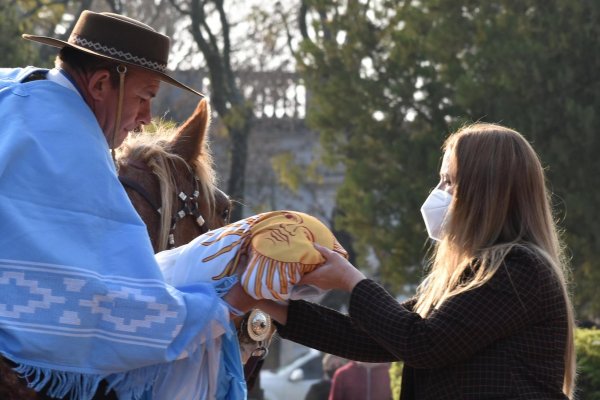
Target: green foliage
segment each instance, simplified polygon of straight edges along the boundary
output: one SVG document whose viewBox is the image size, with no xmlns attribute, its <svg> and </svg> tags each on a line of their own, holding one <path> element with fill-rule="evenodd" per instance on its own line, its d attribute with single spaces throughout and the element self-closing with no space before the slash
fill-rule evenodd
<svg viewBox="0 0 600 400">
<path fill-rule="evenodd" d="M 298 165 L 294 163 L 294 156 L 290 153 L 283 153 L 274 157 L 271 161 L 274 170 L 276 171 L 280 181 L 283 185 L 292 191 L 296 193 L 302 180 L 303 175 L 302 170 Z"/>
<path fill-rule="evenodd" d="M 600 400 L 600 330 L 596 329 L 578 329 L 576 332 L 576 343 L 578 371 L 577 388 L 578 400 Z"/>
<path fill-rule="evenodd" d="M 420 278 L 420 262 L 425 242 L 424 231 L 418 209 L 429 188 L 435 185 L 440 154 L 438 150 L 447 127 L 442 114 L 437 113 L 410 123 L 406 115 L 415 112 L 413 95 L 418 77 L 436 72 L 426 66 L 420 50 L 410 42 L 419 40 L 420 34 L 405 38 L 400 36 L 398 27 L 402 22 L 399 14 L 388 14 L 386 7 L 375 11 L 372 20 L 363 5 L 350 1 L 346 13 L 336 12 L 337 18 L 327 19 L 321 28 L 325 33 L 315 42 L 304 41 L 301 60 L 305 62 L 301 67 L 311 96 L 307 116 L 309 124 L 319 130 L 329 163 L 344 162 L 346 177 L 338 195 L 338 206 L 344 211 L 338 221 L 339 226 L 353 234 L 357 248 L 363 257 L 372 249 L 381 264 L 383 276 L 388 284 L 399 290 L 406 283 L 413 283 Z M 414 9 L 410 18 L 415 21 L 423 20 L 420 11 Z"/>
<path fill-rule="evenodd" d="M 7 2 L 0 2 L 0 54 L 2 54 L 2 67 L 14 67 L 32 65 L 51 68 L 54 64 L 54 60 L 57 50 L 49 46 L 44 46 L 25 40 L 21 37 L 23 33 L 57 36 L 56 32 L 65 30 L 66 26 L 59 26 L 67 9 L 75 9 L 80 7 L 81 1 L 62 0 L 53 2 L 28 0 L 15 0 Z"/>
<path fill-rule="evenodd" d="M 403 362 L 393 362 L 390 368 L 390 381 L 392 392 L 392 399 L 400 399 L 400 392 L 402 380 Z"/>
<path fill-rule="evenodd" d="M 301 165 L 297 163 L 294 154 L 289 152 L 285 152 L 274 156 L 271 160 L 272 167 L 277 174 L 280 183 L 285 187 L 295 193 L 298 191 L 301 185 L 309 183 L 315 183 L 317 184 L 322 182 L 322 176 L 317 172 L 318 165 L 316 161 L 308 165 Z"/>
<path fill-rule="evenodd" d="M 542 2 L 538 0 L 471 0 L 459 3 L 436 0 L 413 2 L 335 2 L 314 0 L 306 3 L 313 12 L 312 26 L 316 33 L 304 39 L 298 59 L 311 96 L 307 115 L 310 125 L 322 134 L 322 142 L 330 162 L 343 162 L 348 174 L 337 198 L 343 215 L 338 222 L 354 236 L 363 259 L 369 248 L 375 254 L 382 268 L 382 281 L 398 290 L 404 283 L 418 283 L 427 238 L 418 208 L 436 182 L 442 141 L 447 134 L 466 122 L 483 121 L 500 123 L 519 130 L 532 142 L 546 167 L 558 219 L 564 230 L 574 269 L 575 303 L 579 315 L 591 318 L 600 314 L 600 297 L 594 288 L 600 283 L 600 238 L 597 227 L 600 192 L 592 186 L 600 167 L 599 149 L 600 101 L 600 26 L 596 22 L 600 14 L 600 3 L 589 1 L 551 0 Z"/>
<path fill-rule="evenodd" d="M 0 3 L 0 54 L 2 54 L 2 64 L 0 67 L 13 67 L 31 65 L 35 63 L 36 59 L 36 55 L 31 47 L 25 45 L 25 41 L 21 38 L 21 34 L 27 30 L 30 25 L 27 21 L 22 21 L 19 15 L 17 5 L 3 3 Z"/>
</svg>

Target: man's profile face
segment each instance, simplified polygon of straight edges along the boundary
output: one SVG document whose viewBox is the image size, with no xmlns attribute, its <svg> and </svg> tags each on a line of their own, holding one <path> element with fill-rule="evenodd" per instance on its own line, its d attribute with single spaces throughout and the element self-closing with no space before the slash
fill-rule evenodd
<svg viewBox="0 0 600 400">
<path fill-rule="evenodd" d="M 107 91 L 103 101 L 97 104 L 94 110 L 105 135 L 110 146 L 115 148 L 121 145 L 129 133 L 151 122 L 151 102 L 158 92 L 160 87 L 160 81 L 154 72 L 128 66 L 125 76 L 121 120 L 114 138 L 114 142 L 111 143 L 117 116 L 117 108 L 119 96 L 119 85 L 107 87 Z"/>
</svg>

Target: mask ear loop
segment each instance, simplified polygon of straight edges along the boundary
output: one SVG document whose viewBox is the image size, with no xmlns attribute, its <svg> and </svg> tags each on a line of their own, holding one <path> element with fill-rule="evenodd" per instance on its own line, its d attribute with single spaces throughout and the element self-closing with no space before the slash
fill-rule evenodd
<svg viewBox="0 0 600 400">
<path fill-rule="evenodd" d="M 122 114 L 122 106 L 124 95 L 124 85 L 125 75 L 127 71 L 127 66 L 121 64 L 116 67 L 116 69 L 119 74 L 119 94 L 118 98 L 117 107 L 116 119 L 110 144 L 111 148 L 111 154 L 116 167 L 117 165 L 114 144 L 115 139 L 118 128 L 119 130 Z"/>
</svg>

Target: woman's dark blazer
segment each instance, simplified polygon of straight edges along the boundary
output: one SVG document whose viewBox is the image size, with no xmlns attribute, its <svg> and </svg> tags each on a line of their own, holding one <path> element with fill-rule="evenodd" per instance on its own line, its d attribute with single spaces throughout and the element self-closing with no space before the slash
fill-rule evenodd
<svg viewBox="0 0 600 400">
<path fill-rule="evenodd" d="M 351 295 L 348 315 L 305 301 L 290 301 L 286 325 L 277 324 L 279 334 L 284 338 L 330 353 L 355 360 L 370 362 L 403 361 L 404 367 L 400 400 L 430 400 L 541 399 L 546 400 L 567 398 L 562 392 L 564 368 L 564 355 L 568 329 L 566 305 L 559 280 L 549 266 L 521 250 L 512 250 L 492 278 L 484 285 L 450 298 L 425 318 L 411 311 L 413 301 L 400 304 L 380 286 L 371 280 L 363 280 L 354 289 Z"/>
</svg>

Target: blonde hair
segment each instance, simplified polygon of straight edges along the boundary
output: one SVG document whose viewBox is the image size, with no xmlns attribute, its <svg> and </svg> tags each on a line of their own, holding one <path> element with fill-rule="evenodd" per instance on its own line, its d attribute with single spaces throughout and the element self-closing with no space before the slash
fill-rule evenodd
<svg viewBox="0 0 600 400">
<path fill-rule="evenodd" d="M 543 169 L 535 151 L 523 136 L 515 131 L 498 125 L 477 123 L 461 129 L 446 140 L 444 150 L 450 154 L 449 173 L 455 177 L 453 197 L 445 227 L 446 234 L 436 246 L 432 255 L 430 272 L 417 291 L 418 299 L 415 310 L 424 317 L 433 309 L 440 306 L 448 298 L 483 285 L 493 276 L 510 250 L 516 247 L 524 248 L 543 260 L 553 271 L 561 285 L 567 308 L 568 324 L 568 334 L 565 352 L 565 372 L 563 390 L 569 398 L 573 397 L 575 377 L 574 316 L 567 285 L 568 265 L 552 214 L 550 195 L 546 187 Z M 460 282 L 474 258 L 482 263 L 468 282 Z"/>
</svg>

